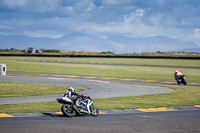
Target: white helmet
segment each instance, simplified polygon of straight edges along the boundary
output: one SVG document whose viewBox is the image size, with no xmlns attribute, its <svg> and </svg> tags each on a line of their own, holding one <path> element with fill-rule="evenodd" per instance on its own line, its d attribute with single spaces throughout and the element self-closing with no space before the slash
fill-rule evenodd
<svg viewBox="0 0 200 133">
<path fill-rule="evenodd" d="M 70 87 L 68 91 L 75 92 L 75 89 L 72 87 Z"/>
</svg>

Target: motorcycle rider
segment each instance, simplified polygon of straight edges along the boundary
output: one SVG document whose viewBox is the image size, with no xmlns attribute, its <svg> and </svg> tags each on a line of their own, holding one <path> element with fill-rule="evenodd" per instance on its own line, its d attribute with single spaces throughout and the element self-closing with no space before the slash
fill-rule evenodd
<svg viewBox="0 0 200 133">
<path fill-rule="evenodd" d="M 180 71 L 176 70 L 175 69 L 174 77 L 178 84 L 180 84 L 181 80 L 180 82 L 181 75 L 182 77 L 183 75 Z"/>
<path fill-rule="evenodd" d="M 76 112 L 76 115 L 87 114 L 89 114 L 93 116 L 97 116 L 99 115 L 99 111 L 98 110 L 92 103 L 92 99 L 88 96 L 78 93 L 76 93 L 74 88 L 72 87 L 71 87 L 63 94 L 65 95 L 60 98 L 55 99 L 59 102 L 57 103 L 59 103 L 63 104 L 61 108 L 62 114 L 68 117 L 73 117 L 75 114 Z"/>
<path fill-rule="evenodd" d="M 75 92 L 75 88 L 71 87 L 68 89 L 69 90 L 64 93 L 64 97 L 66 97 L 72 100 L 73 102 L 74 100 L 74 103 L 77 107 L 81 105 L 79 105 L 80 101 L 80 97 L 81 98 L 87 97 L 85 95 L 78 93 Z"/>
</svg>

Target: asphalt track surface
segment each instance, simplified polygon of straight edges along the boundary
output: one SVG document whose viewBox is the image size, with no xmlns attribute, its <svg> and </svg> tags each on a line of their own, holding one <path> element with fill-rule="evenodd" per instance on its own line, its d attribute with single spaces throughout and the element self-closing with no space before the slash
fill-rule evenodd
<svg viewBox="0 0 200 133">
<path fill-rule="evenodd" d="M 45 112 L 42 116 L 30 117 L 31 116 L 25 117 L 24 116 L 18 117 L 14 117 L 0 118 L 0 132 L 11 132 L 20 133 L 25 132 L 29 133 L 36 132 L 50 133 L 61 132 L 85 133 L 92 132 L 105 132 L 116 133 L 123 132 L 150 133 L 190 133 L 188 132 L 196 133 L 200 133 L 200 107 L 197 108 L 189 108 L 178 111 L 147 112 L 142 112 L 138 111 L 134 112 L 116 113 L 110 113 L 97 116 L 99 117 L 85 116 L 76 116 L 72 118 L 67 118 L 62 115 L 51 115 Z M 137 85 L 120 86 L 121 84 L 110 83 L 103 81 L 96 80 L 89 78 L 82 80 L 61 78 L 58 76 L 54 77 L 50 77 L 50 79 L 27 77 L 15 76 L 0 76 L 0 81 L 30 82 L 30 83 L 53 84 L 66 86 L 75 85 L 75 87 L 83 87 L 88 90 L 84 93 L 87 93 L 94 98 L 102 95 L 100 94 L 95 96 L 96 90 L 92 90 L 94 86 L 101 90 L 102 88 L 98 88 L 99 84 L 105 86 L 105 88 L 99 92 L 103 92 L 105 91 L 109 94 L 116 92 L 113 96 L 122 95 L 121 90 L 122 88 L 132 92 L 133 93 L 129 95 L 136 94 L 140 95 L 144 92 L 136 92 L 137 89 L 141 90 L 144 86 Z M 110 89 L 109 86 L 113 88 L 119 88 L 115 90 Z M 164 92 L 159 93 L 166 93 L 172 90 L 167 90 Z M 166 89 L 161 87 L 158 91 Z M 146 91 L 153 88 L 149 88 L 147 90 L 143 90 L 146 94 Z M 12 103 L 17 100 L 12 99 Z M 131 89 L 127 89 L 130 87 L 131 86 Z M 138 86 L 139 88 L 135 87 Z"/>
<path fill-rule="evenodd" d="M 117 97 L 128 96 L 145 95 L 163 93 L 167 93 L 173 91 L 167 88 L 151 86 L 137 85 L 125 84 L 111 83 L 103 81 L 86 79 L 84 80 L 71 79 L 57 78 L 38 78 L 32 77 L 12 76 L 0 76 L 0 81 L 5 81 L 22 82 L 27 83 L 48 84 L 53 85 L 68 86 L 77 87 L 86 89 L 87 90 L 81 93 L 83 93 L 92 97 L 93 98 L 98 98 Z M 10 104 L 23 103 L 40 102 L 55 101 L 55 99 L 62 96 L 64 94 L 60 94 L 58 95 L 39 96 L 23 97 L 4 98 L 0 98 L 0 104 Z M 66 88 L 67 92 L 68 88 Z"/>
<path fill-rule="evenodd" d="M 140 113 L 133 113 L 117 114 L 113 114 L 99 115 L 98 117 L 86 116 L 77 116 L 72 118 L 68 118 L 60 116 L 54 117 L 46 117 L 48 116 L 40 117 L 20 117 L 4 118 L 0 118 L 0 132 L 5 133 L 9 133 L 13 132 L 18 133 L 24 133 L 22 132 L 31 133 L 39 132 L 46 133 L 100 133 L 104 132 L 113 133 L 168 133 L 200 133 L 200 110 L 188 110 L 186 111 L 176 111 L 162 112 Z"/>
<path fill-rule="evenodd" d="M 46 74 L 34 73 L 30 73 L 14 72 L 7 72 L 7 74 L 14 75 L 20 75 L 24 76 L 23 75 L 29 76 L 44 77 L 59 78 L 76 79 L 87 80 L 91 79 L 89 80 L 99 81 L 114 82 L 131 83 L 136 83 L 149 84 L 153 84 L 170 85 L 177 85 L 177 83 L 175 82 L 160 81 L 154 80 L 145 80 L 129 79 L 123 79 L 111 78 L 107 78 L 91 77 L 82 76 L 66 75 L 50 74 Z M 200 83 L 187 83 L 187 86 L 199 86 L 200 88 Z"/>
</svg>

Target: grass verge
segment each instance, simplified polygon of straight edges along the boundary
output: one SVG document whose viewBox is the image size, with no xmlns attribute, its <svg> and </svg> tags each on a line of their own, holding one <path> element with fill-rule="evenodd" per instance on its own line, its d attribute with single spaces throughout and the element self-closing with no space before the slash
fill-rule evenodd
<svg viewBox="0 0 200 133">
<path fill-rule="evenodd" d="M 133 96 L 123 97 L 119 97 L 100 99 L 95 99 L 95 104 L 97 104 L 97 107 L 101 109 L 128 109 L 133 108 L 131 109 L 148 108 L 168 107 L 172 107 L 189 106 L 196 105 L 200 104 L 200 88 L 198 87 L 183 86 L 173 85 L 153 85 L 151 86 L 156 86 L 165 87 L 173 90 L 175 90 L 169 93 L 155 94 L 151 95 Z"/>
<path fill-rule="evenodd" d="M 4 81 L 0 81 L 0 96 L 1 98 L 6 97 L 17 97 L 34 96 L 48 95 L 59 94 L 63 94 L 66 90 L 67 92 L 68 88 L 67 86 L 49 85 L 42 84 L 26 83 L 16 82 Z M 83 91 L 83 89 L 77 88 L 76 89 L 77 92 Z"/>
<path fill-rule="evenodd" d="M 116 64 L 129 64 L 146 65 L 156 65 L 179 66 L 186 66 L 199 67 L 200 65 L 200 64 L 199 60 L 191 59 L 152 59 L 146 58 L 148 59 L 132 58 L 73 58 L 67 57 L 69 58 L 50 57 L 23 57 L 11 56 L 13 57 L 8 56 L 4 56 L 0 58 L 0 62 L 4 63 L 9 62 L 7 63 L 11 62 L 14 63 L 15 61 L 18 62 L 30 62 L 32 61 L 37 62 L 41 61 L 58 62 L 66 63 L 68 62 L 72 62 L 91 63 L 97 63 Z"/>
<path fill-rule="evenodd" d="M 200 88 L 198 87 L 183 86 L 173 85 L 154 85 L 152 86 L 157 86 L 169 88 L 174 90 L 173 92 L 167 93 L 150 95 L 134 96 L 122 97 L 106 98 L 98 99 L 94 99 L 94 105 L 100 110 L 122 109 L 132 109 L 147 108 L 168 107 L 172 107 L 187 106 L 196 105 L 200 104 Z M 61 104 L 60 104 L 55 101 L 56 102 L 48 102 L 32 103 L 14 104 L 0 105 L 0 113 L 18 113 L 39 112 L 53 112 L 60 111 Z"/>
<path fill-rule="evenodd" d="M 7 68 L 8 72 L 16 72 L 39 73 L 54 74 L 73 75 L 80 76 L 103 77 L 109 78 L 130 79 L 152 80 L 167 81 L 174 81 L 174 71 L 177 69 L 184 73 L 186 75 L 186 79 L 188 83 L 194 82 L 199 83 L 200 75 L 199 76 L 200 70 L 200 69 L 173 68 L 153 67 L 146 67 L 126 66 L 101 65 L 94 65 L 84 64 L 80 65 L 76 64 L 54 63 L 50 63 L 40 62 L 34 63 L 36 62 L 23 61 L 23 59 L 32 60 L 32 59 L 37 60 L 44 60 L 42 59 L 58 61 L 63 61 L 72 60 L 72 58 L 64 58 L 66 59 L 60 58 L 37 58 L 39 57 L 28 59 L 30 58 L 25 58 L 13 57 L 13 60 L 9 57 L 0 58 L 0 62 L 1 62 L 7 65 Z M 151 64 L 159 65 L 167 63 L 169 65 L 175 64 L 178 65 L 183 66 L 180 64 L 199 66 L 200 64 L 198 60 L 176 60 L 160 59 L 156 60 L 148 59 L 109 59 L 99 58 L 101 59 L 93 58 L 92 59 L 86 58 L 81 59 L 79 58 L 73 58 L 73 62 L 74 61 L 80 60 L 80 62 L 91 62 L 96 60 L 96 62 L 101 62 L 112 63 L 131 64 L 146 64 L 153 65 Z"/>
<path fill-rule="evenodd" d="M 70 61 L 77 62 L 91 62 L 105 63 L 136 64 L 153 65 L 190 66 L 194 66 L 198 67 L 200 64 L 199 60 L 181 60 L 159 59 L 123 59 L 115 58 L 117 59 L 95 58 L 51 58 L 29 57 L 1 57 L 0 62 L 7 65 L 7 70 L 11 72 L 46 73 L 56 74 L 77 75 L 81 76 L 104 77 L 110 78 L 131 79 L 143 79 L 165 81 L 174 81 L 173 75 L 175 68 L 142 67 L 122 66 L 98 65 L 84 65 L 70 64 L 54 63 L 34 62 L 22 61 L 25 60 L 33 60 L 40 61 L 38 60 L 58 61 L 62 61 L 66 62 Z M 131 108 L 138 109 L 136 108 L 170 107 L 196 105 L 200 104 L 200 89 L 199 87 L 163 85 L 158 86 L 169 88 L 174 90 L 173 92 L 161 94 L 149 95 L 137 96 L 121 97 L 98 99 L 94 99 L 94 103 L 100 110 L 107 109 L 126 109 Z M 0 90 L 0 97 L 25 96 L 30 96 L 34 93 L 40 93 L 35 95 L 48 95 L 58 93 L 62 93 L 66 91 L 66 87 L 62 88 L 57 86 L 54 87 L 50 85 L 42 86 L 34 84 L 31 85 L 26 83 L 20 85 L 17 83 L 9 83 L 8 81 L 9 86 L 2 85 L 6 82 L 2 82 Z M 0 113 L 17 113 L 40 112 L 51 112 L 60 111 L 61 105 L 56 102 L 25 103 L 23 104 L 14 104 L 0 105 Z M 199 76 L 200 70 L 198 69 L 180 69 L 176 68 L 183 72 L 186 76 L 186 80 L 189 82 L 195 82 L 199 83 L 200 75 Z M 50 88 L 52 88 L 52 92 L 50 92 Z M 48 88 L 46 93 L 45 88 Z M 7 90 L 6 88 L 12 88 Z M 38 90 L 43 92 L 37 92 Z M 24 86 L 25 90 L 22 89 Z M 14 88 L 18 87 L 18 89 Z M 30 90 L 34 88 L 34 90 Z"/>
</svg>

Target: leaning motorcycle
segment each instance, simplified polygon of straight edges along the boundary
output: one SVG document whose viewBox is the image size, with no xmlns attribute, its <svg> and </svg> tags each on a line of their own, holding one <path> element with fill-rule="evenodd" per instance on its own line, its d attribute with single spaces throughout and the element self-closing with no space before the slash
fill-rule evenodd
<svg viewBox="0 0 200 133">
<path fill-rule="evenodd" d="M 98 111 L 97 107 L 96 107 L 91 103 L 93 103 L 92 99 L 88 96 L 89 97 L 80 98 L 79 106 L 76 106 L 72 100 L 68 98 L 63 96 L 63 97 L 55 99 L 60 103 L 64 105 L 61 106 L 61 110 L 63 114 L 64 115 L 68 117 L 72 117 L 76 114 L 75 113 L 79 115 L 86 114 L 94 116 L 98 116 L 99 115 L 99 111 Z"/>
<path fill-rule="evenodd" d="M 184 75 L 183 75 L 178 78 L 180 79 L 177 79 L 178 86 L 179 85 L 181 84 L 179 83 L 184 83 L 182 84 L 187 85 L 187 83 Z"/>
</svg>

